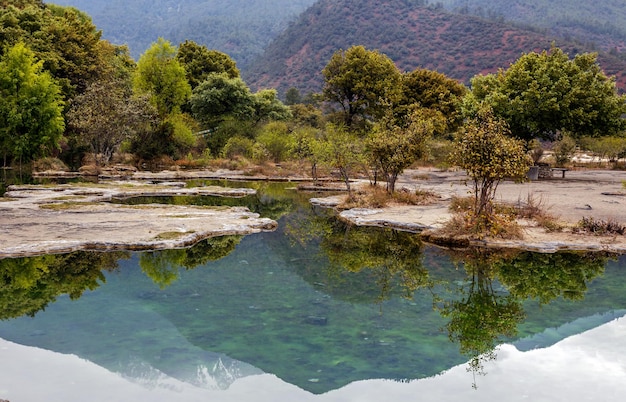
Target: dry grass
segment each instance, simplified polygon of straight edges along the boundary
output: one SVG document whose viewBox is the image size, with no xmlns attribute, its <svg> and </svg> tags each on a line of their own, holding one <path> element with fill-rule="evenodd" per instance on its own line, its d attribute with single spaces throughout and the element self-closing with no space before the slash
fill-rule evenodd
<svg viewBox="0 0 626 402">
<path fill-rule="evenodd" d="M 529 193 L 525 201 L 519 199 L 515 207 L 516 213 L 516 217 L 519 219 L 526 219 L 535 221 L 539 227 L 543 227 L 547 232 L 561 232 L 565 227 L 559 222 L 557 217 L 553 215 L 549 212 L 551 208 L 550 206 L 546 205 L 545 201 L 542 196 L 538 197 L 531 193 Z"/>
<path fill-rule="evenodd" d="M 438 199 L 438 195 L 429 191 L 419 190 L 412 191 L 408 189 L 403 188 L 390 195 L 384 188 L 377 186 L 370 186 L 366 188 L 355 192 L 351 196 L 347 196 L 343 203 L 339 205 L 339 209 L 362 208 L 383 208 L 391 204 L 410 205 L 427 205 L 432 203 Z"/>
<path fill-rule="evenodd" d="M 458 237 L 481 238 L 487 237 L 503 239 L 519 239 L 523 238 L 523 232 L 521 227 L 514 218 L 507 214 L 499 214 L 495 213 L 489 216 L 483 217 L 477 217 L 470 210 L 453 214 L 451 219 L 446 223 L 442 229 L 442 234 L 452 237 Z"/>
</svg>

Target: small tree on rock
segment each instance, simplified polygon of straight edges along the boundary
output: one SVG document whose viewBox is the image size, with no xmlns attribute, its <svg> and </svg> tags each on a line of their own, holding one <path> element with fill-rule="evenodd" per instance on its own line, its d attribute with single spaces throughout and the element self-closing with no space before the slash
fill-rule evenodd
<svg viewBox="0 0 626 402">
<path fill-rule="evenodd" d="M 379 169 L 387 183 L 386 188 L 388 193 L 394 193 L 397 176 L 424 154 L 426 141 L 435 131 L 437 116 L 428 116 L 423 109 L 415 109 L 406 119 L 406 124 L 399 125 L 391 114 L 377 122 L 367 141 L 366 146 L 375 168 Z"/>
<path fill-rule="evenodd" d="M 468 122 L 457 137 L 454 150 L 451 155 L 452 162 L 465 170 L 473 183 L 474 205 L 471 215 L 471 224 L 478 230 L 492 230 L 493 203 L 498 185 L 503 179 L 523 180 L 532 162 L 525 152 L 524 142 L 511 137 L 507 124 L 502 120 L 495 117 L 491 109 L 487 108 L 479 111 L 476 117 Z"/>
</svg>

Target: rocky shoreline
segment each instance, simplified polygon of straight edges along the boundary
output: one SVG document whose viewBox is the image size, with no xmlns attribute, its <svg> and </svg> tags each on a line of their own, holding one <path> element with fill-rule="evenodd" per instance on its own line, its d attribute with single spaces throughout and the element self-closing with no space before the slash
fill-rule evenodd
<svg viewBox="0 0 626 402">
<path fill-rule="evenodd" d="M 143 196 L 200 195 L 239 197 L 253 194 L 254 190 L 243 188 L 236 189 L 217 187 L 185 188 L 183 180 L 198 178 L 253 180 L 242 172 L 222 171 L 165 172 L 155 173 L 143 172 L 134 173 L 131 180 L 91 184 L 87 183 L 46 186 L 11 186 L 0 203 L 0 258 L 28 256 L 84 250 L 150 250 L 188 247 L 205 238 L 226 235 L 240 235 L 275 230 L 277 223 L 241 207 L 207 207 L 151 204 L 135 206 L 110 203 L 112 199 Z M 466 176 L 459 172 L 444 172 L 433 169 L 407 170 L 396 185 L 404 189 L 430 191 L 439 195 L 439 200 L 429 205 L 419 206 L 395 205 L 377 209 L 357 208 L 339 212 L 339 217 L 357 225 L 379 226 L 420 233 L 425 242 L 446 247 L 472 247 L 511 248 L 550 253 L 565 250 L 626 253 L 626 236 L 617 235 L 601 236 L 572 231 L 580 218 L 587 216 L 626 224 L 626 194 L 622 182 L 626 181 L 626 172 L 595 170 L 572 171 L 563 179 L 543 180 L 519 184 L 506 182 L 498 188 L 498 202 L 519 203 L 536 196 L 563 224 L 565 229 L 559 232 L 550 232 L 530 222 L 521 222 L 525 236 L 520 240 L 450 238 L 441 232 L 442 225 L 451 218 L 449 206 L 452 196 L 467 196 Z M 311 199 L 311 203 L 334 208 L 341 201 L 337 196 Z M 285 177 L 278 180 L 300 182 L 308 179 Z M 257 180 L 271 180 L 266 177 L 256 177 Z"/>
</svg>

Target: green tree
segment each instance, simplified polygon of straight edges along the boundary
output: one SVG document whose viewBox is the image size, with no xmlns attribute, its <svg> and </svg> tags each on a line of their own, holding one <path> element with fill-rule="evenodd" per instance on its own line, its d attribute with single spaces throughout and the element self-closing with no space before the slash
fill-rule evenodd
<svg viewBox="0 0 626 402">
<path fill-rule="evenodd" d="M 614 80 L 605 75 L 596 61 L 596 55 L 587 53 L 578 55 L 571 59 L 560 48 L 553 48 L 548 52 L 525 54 L 507 69 L 491 75 L 474 77 L 471 82 L 472 92 L 466 103 L 470 113 L 475 112 L 481 102 L 486 102 L 492 107 L 496 115 L 506 120 L 513 135 L 528 141 L 534 138 L 557 139 L 561 132 L 568 132 L 574 137 L 611 135 L 621 132 L 626 126 L 623 116 L 626 111 L 626 97 L 618 94 Z"/>
<path fill-rule="evenodd" d="M 0 320 L 15 318 L 25 315 L 32 317 L 60 295 L 67 294 L 72 300 L 79 299 L 85 290 L 94 290 L 106 281 L 102 270 L 112 271 L 118 268 L 118 259 L 129 258 L 129 254 L 122 252 L 105 253 L 101 252 L 74 252 L 69 254 L 40 256 L 25 258 L 9 258 L 0 260 Z"/>
<path fill-rule="evenodd" d="M 96 80 L 106 67 L 106 60 L 102 57 L 101 48 L 101 32 L 97 30 L 89 16 L 73 7 L 64 7 L 33 0 L 29 1 L 12 2 L 6 6 L 0 8 L 0 48 L 5 50 L 19 43 L 23 43 L 33 51 L 37 59 L 43 61 L 43 68 L 51 73 L 61 87 L 64 97 L 68 98 L 83 91 L 89 82 Z"/>
<path fill-rule="evenodd" d="M 325 128 L 323 139 L 315 143 L 314 148 L 314 153 L 319 161 L 332 169 L 337 169 L 346 186 L 350 197 L 352 196 L 350 181 L 355 170 L 365 164 L 363 141 L 354 133 L 350 131 L 344 126 L 328 123 Z"/>
<path fill-rule="evenodd" d="M 299 90 L 295 87 L 291 87 L 286 91 L 285 96 L 285 104 L 290 106 L 303 103 L 302 102 L 302 97 Z"/>
<path fill-rule="evenodd" d="M 282 161 L 287 157 L 289 150 L 293 148 L 294 138 L 290 133 L 287 124 L 283 122 L 270 122 L 262 127 L 256 139 L 258 143 L 262 144 L 264 148 L 268 151 L 271 158 L 277 163 Z"/>
<path fill-rule="evenodd" d="M 21 162 L 39 156 L 46 155 L 58 148 L 60 139 L 65 126 L 62 113 L 64 103 L 61 99 L 60 89 L 50 74 L 43 70 L 43 62 L 35 60 L 34 53 L 21 42 L 9 49 L 5 56 L 0 61 L 0 128 L 0 147 L 6 162 L 8 157 L 15 158 Z"/>
<path fill-rule="evenodd" d="M 254 111 L 253 115 L 251 116 L 255 123 L 268 120 L 273 121 L 289 120 L 293 117 L 290 108 L 286 106 L 278 99 L 276 89 L 263 89 L 252 95 L 252 107 Z"/>
<path fill-rule="evenodd" d="M 461 296 L 459 300 L 444 301 L 441 311 L 442 316 L 451 319 L 446 326 L 450 340 L 459 344 L 461 353 L 471 358 L 469 363 L 471 371 L 475 373 L 483 373 L 483 362 L 495 359 L 494 350 L 498 341 L 504 336 L 513 337 L 517 332 L 517 326 L 526 316 L 519 298 L 493 289 L 493 281 L 497 272 L 494 266 L 502 258 L 496 253 L 477 249 L 464 253 L 464 268 L 469 277 L 469 286 L 459 289 Z"/>
<path fill-rule="evenodd" d="M 607 261 L 612 257 L 604 253 L 592 252 L 570 252 L 548 253 L 521 252 L 510 258 L 502 259 L 495 263 L 499 279 L 508 289 L 511 294 L 519 298 L 530 298 L 538 300 L 542 304 L 546 304 L 560 297 L 569 300 L 582 300 L 587 292 L 587 285 L 594 279 L 603 275 Z"/>
<path fill-rule="evenodd" d="M 531 163 L 530 157 L 526 155 L 524 142 L 511 138 L 509 129 L 504 121 L 494 116 L 491 110 L 482 108 L 477 116 L 466 124 L 458 135 L 451 157 L 451 162 L 466 170 L 468 176 L 473 181 L 474 207 L 472 211 L 472 223 L 476 224 L 478 228 L 491 229 L 490 221 L 493 215 L 493 201 L 499 183 L 505 179 L 523 180 Z"/>
<path fill-rule="evenodd" d="M 191 94 L 191 88 L 187 80 L 184 69 L 176 58 L 176 48 L 163 38 L 159 38 L 139 59 L 134 80 L 134 89 L 139 94 L 148 94 L 158 111 L 160 118 L 165 119 L 168 115 L 179 113 L 182 105 L 187 102 Z"/>
<path fill-rule="evenodd" d="M 187 79 L 193 90 L 199 85 L 212 73 L 224 73 L 230 78 L 239 78 L 240 74 L 235 61 L 226 54 L 215 50 L 209 50 L 205 45 L 200 45 L 193 41 L 187 40 L 179 45 L 176 57 L 185 70 Z"/>
<path fill-rule="evenodd" d="M 388 104 L 394 104 L 398 99 L 401 87 L 401 74 L 390 58 L 376 51 L 367 50 L 362 46 L 354 46 L 345 51 L 341 50 L 334 53 L 329 62 L 322 71 L 325 82 L 323 90 L 324 99 L 339 105 L 342 111 L 343 122 L 347 128 L 351 128 L 356 123 L 383 116 Z"/>
<path fill-rule="evenodd" d="M 379 120 L 375 125 L 366 142 L 366 149 L 373 161 L 375 169 L 380 169 L 386 181 L 386 188 L 389 193 L 394 193 L 397 177 L 425 152 L 426 141 L 433 135 L 436 125 L 433 118 L 425 115 L 423 109 L 416 109 L 410 115 L 405 116 L 406 124 L 398 125 L 395 118 L 391 114 Z"/>
<path fill-rule="evenodd" d="M 91 150 L 95 155 L 97 163 L 106 164 L 124 141 L 129 140 L 137 135 L 143 130 L 149 130 L 157 125 L 156 110 L 149 104 L 146 97 L 133 97 L 124 81 L 112 78 L 110 80 L 98 81 L 89 85 L 84 93 L 76 96 L 67 115 L 68 129 L 75 134 L 78 142 L 88 145 Z"/>
<path fill-rule="evenodd" d="M 190 100 L 191 109 L 195 118 L 207 129 L 214 129 L 222 122 L 230 118 L 241 120 L 248 120 L 255 112 L 252 96 L 249 89 L 245 83 L 241 78 L 230 78 L 227 74 L 221 73 L 212 73 L 197 87 L 194 90 Z"/>
<path fill-rule="evenodd" d="M 445 117 L 445 124 L 441 125 L 441 129 L 434 133 L 436 135 L 442 135 L 456 131 L 462 123 L 463 119 L 461 106 L 463 97 L 467 93 L 467 88 L 456 80 L 450 78 L 439 72 L 419 68 L 411 72 L 402 74 L 402 92 L 399 104 L 398 111 L 403 115 L 410 114 L 411 110 L 416 106 L 438 112 Z"/>
</svg>

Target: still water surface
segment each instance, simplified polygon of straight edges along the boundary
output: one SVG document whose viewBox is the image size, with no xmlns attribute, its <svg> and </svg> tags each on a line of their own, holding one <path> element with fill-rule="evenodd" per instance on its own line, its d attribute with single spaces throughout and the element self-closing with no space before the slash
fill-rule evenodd
<svg viewBox="0 0 626 402">
<path fill-rule="evenodd" d="M 522 351 L 548 347 L 567 337 L 588 330 L 626 314 L 626 258 L 608 255 L 563 253 L 549 255 L 524 252 L 447 251 L 423 245 L 417 235 L 384 229 L 348 227 L 326 211 L 311 207 L 304 196 L 288 189 L 286 184 L 253 183 L 260 195 L 227 203 L 248 205 L 252 210 L 279 221 L 278 231 L 247 236 L 210 239 L 190 249 L 142 253 L 93 254 L 87 253 L 0 261 L 0 319 L 0 338 L 20 344 L 78 356 L 151 389 L 165 376 L 203 389 L 228 390 L 238 379 L 268 373 L 311 394 L 321 394 L 360 380 L 383 379 L 406 381 L 430 377 L 462 364 L 473 374 L 464 385 L 469 389 L 480 384 L 475 374 L 487 374 L 493 347 L 507 341 Z M 138 199 L 131 202 L 215 203 L 213 198 Z"/>
</svg>

